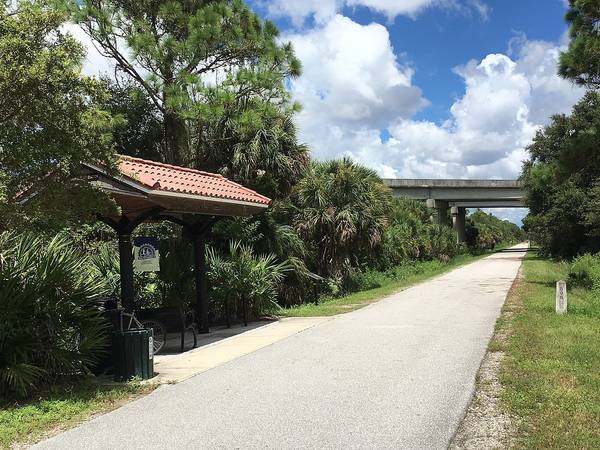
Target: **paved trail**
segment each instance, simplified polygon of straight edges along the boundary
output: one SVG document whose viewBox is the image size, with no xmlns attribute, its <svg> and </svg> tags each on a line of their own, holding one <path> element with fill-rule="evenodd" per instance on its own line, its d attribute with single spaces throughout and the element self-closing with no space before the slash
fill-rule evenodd
<svg viewBox="0 0 600 450">
<path fill-rule="evenodd" d="M 162 387 L 150 395 L 39 444 L 40 449 L 132 449 L 136 448 L 235 449 L 261 448 L 280 449 L 318 448 L 323 449 L 446 449 L 462 417 L 472 394 L 475 376 L 505 297 L 517 273 L 526 248 L 522 246 L 499 253 L 399 293 L 361 310 L 341 316 L 255 352 L 208 371 L 179 384 Z"/>
</svg>

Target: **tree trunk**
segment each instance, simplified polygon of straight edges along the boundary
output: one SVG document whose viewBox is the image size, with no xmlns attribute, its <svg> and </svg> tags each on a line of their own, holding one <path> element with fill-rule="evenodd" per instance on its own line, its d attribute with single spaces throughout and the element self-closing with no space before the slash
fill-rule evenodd
<svg viewBox="0 0 600 450">
<path fill-rule="evenodd" d="M 187 155 L 189 155 L 188 142 L 188 136 L 187 127 L 184 119 L 180 117 L 177 113 L 167 110 L 164 114 L 164 127 L 166 147 L 167 152 L 165 156 L 166 160 L 165 162 L 176 165 L 182 165 L 184 162 Z"/>
</svg>

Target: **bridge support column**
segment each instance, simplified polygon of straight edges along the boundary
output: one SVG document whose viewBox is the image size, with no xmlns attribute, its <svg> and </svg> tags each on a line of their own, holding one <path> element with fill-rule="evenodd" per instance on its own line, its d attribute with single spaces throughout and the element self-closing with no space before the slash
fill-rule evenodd
<svg viewBox="0 0 600 450">
<path fill-rule="evenodd" d="M 457 232 L 457 239 L 459 243 L 466 242 L 466 208 L 462 207 L 451 207 L 451 213 L 453 225 L 453 229 Z"/>
<path fill-rule="evenodd" d="M 449 206 L 447 201 L 432 199 L 427 199 L 427 207 L 435 209 L 435 213 L 432 217 L 432 222 L 436 224 L 449 226 L 448 217 L 448 208 Z"/>
</svg>

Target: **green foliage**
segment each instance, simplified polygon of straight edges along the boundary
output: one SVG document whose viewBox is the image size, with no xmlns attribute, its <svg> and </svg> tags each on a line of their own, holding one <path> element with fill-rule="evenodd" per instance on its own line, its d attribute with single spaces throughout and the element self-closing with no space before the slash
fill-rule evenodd
<svg viewBox="0 0 600 450">
<path fill-rule="evenodd" d="M 348 293 L 357 292 L 378 288 L 384 285 L 389 279 L 386 273 L 373 270 L 368 270 L 364 271 L 357 271 L 347 276 L 344 285 L 344 291 Z"/>
<path fill-rule="evenodd" d="M 308 146 L 298 143 L 296 129 L 291 112 L 281 112 L 271 107 L 254 105 L 245 100 L 238 101 L 221 115 L 212 115 L 205 120 L 201 131 L 204 135 L 197 146 L 195 165 L 206 170 L 220 173 L 271 198 L 279 199 L 287 196 L 308 170 L 310 162 Z M 248 123 L 242 118 L 249 108 L 254 108 L 255 119 Z"/>
<path fill-rule="evenodd" d="M 157 274 L 158 278 L 158 288 L 162 296 L 161 306 L 185 306 L 191 304 L 195 296 L 194 272 L 193 249 L 190 241 L 180 238 L 172 239 L 161 239 L 160 244 L 160 272 Z"/>
<path fill-rule="evenodd" d="M 190 303 L 194 297 L 193 252 L 191 243 L 186 239 L 165 237 L 160 239 L 160 269 L 158 273 L 147 272 L 134 274 L 136 301 L 137 307 L 170 307 L 183 306 Z M 120 283 L 119 254 L 113 242 L 104 242 L 96 246 L 89 256 L 92 270 L 106 282 L 106 295 L 115 298 L 120 298 Z"/>
<path fill-rule="evenodd" d="M 600 254 L 591 255 L 587 253 L 578 257 L 570 264 L 569 277 L 570 285 L 581 287 L 587 290 L 589 293 L 586 297 L 584 302 L 569 303 L 569 312 L 584 314 L 591 317 L 600 318 Z"/>
<path fill-rule="evenodd" d="M 97 107 L 96 100 L 106 96 L 102 83 L 81 74 L 81 66 L 85 54 L 82 45 L 60 28 L 67 17 L 44 0 L 14 2 L 10 10 L 1 3 L 0 10 L 0 228 L 17 225 L 44 228 L 62 226 L 64 219 L 79 221 L 83 214 L 110 210 L 112 206 L 105 195 L 94 189 L 82 175 L 80 164 L 83 160 L 113 168 L 113 151 L 111 139 L 111 129 L 115 122 L 108 113 Z M 19 195 L 27 196 L 28 190 L 34 188 L 35 193 L 25 205 L 19 202 Z"/>
<path fill-rule="evenodd" d="M 521 228 L 509 221 L 499 219 L 491 214 L 487 214 L 480 210 L 478 210 L 468 216 L 466 221 L 467 243 L 470 248 L 475 251 L 479 251 L 489 249 L 493 249 L 501 243 L 515 243 L 520 242 L 526 239 L 526 235 Z"/>
<path fill-rule="evenodd" d="M 567 264 L 546 259 L 530 251 L 523 264 L 524 279 L 519 281 L 509 296 L 502 320 L 505 324 L 500 331 L 504 343 L 503 350 L 506 354 L 501 367 L 502 399 L 509 413 L 517 417 L 520 431 L 514 443 L 514 448 L 531 449 L 600 449 L 600 430 L 597 426 L 600 421 L 600 330 L 600 304 L 597 293 L 581 287 L 570 285 L 568 294 L 569 310 L 566 315 L 556 315 L 554 308 L 555 282 L 565 278 L 569 269 Z"/>
<path fill-rule="evenodd" d="M 423 202 L 407 199 L 393 198 L 392 207 L 389 214 L 390 218 L 389 226 L 384 231 L 380 263 L 381 267 L 386 268 L 401 264 L 407 261 L 431 257 L 431 246 L 429 241 L 430 213 Z"/>
<path fill-rule="evenodd" d="M 436 224 L 428 228 L 429 232 L 428 238 L 431 246 L 430 255 L 432 258 L 436 258 L 447 261 L 456 255 L 458 251 L 457 238 L 456 234 L 450 227 Z"/>
<path fill-rule="evenodd" d="M 151 392 L 157 385 L 132 381 L 126 384 L 106 385 L 99 385 L 93 377 L 80 379 L 64 379 L 58 384 L 36 393 L 34 397 L 26 400 L 16 401 L 12 399 L 6 402 L 0 401 L 0 448 L 5 449 L 24 446 L 29 446 L 58 429 L 76 425 L 97 414 L 111 410 L 133 397 Z"/>
<path fill-rule="evenodd" d="M 290 305 L 310 301 L 315 295 L 315 282 L 320 283 L 321 278 L 308 269 L 309 256 L 306 244 L 293 227 L 289 225 L 289 203 L 276 200 L 266 212 L 252 218 L 229 218 L 218 221 L 213 229 L 212 245 L 216 251 L 223 253 L 228 251 L 231 240 L 239 241 L 252 246 L 258 254 L 274 254 L 278 261 L 287 261 L 291 269 L 286 275 L 286 282 L 278 285 L 278 302 L 282 305 Z"/>
<path fill-rule="evenodd" d="M 570 40 L 568 50 L 562 53 L 560 59 L 559 71 L 560 75 L 582 85 L 596 89 L 600 87 L 600 36 L 598 32 L 598 24 L 600 20 L 600 5 L 597 0 L 569 0 L 570 9 L 565 17 L 570 26 L 569 32 Z"/>
<path fill-rule="evenodd" d="M 285 85 L 285 78 L 299 75 L 301 68 L 290 44 L 279 44 L 277 28 L 270 22 L 263 22 L 242 0 L 171 0 L 124 2 L 113 0 L 85 0 L 69 2 L 75 19 L 94 40 L 104 53 L 113 59 L 118 70 L 137 84 L 144 91 L 159 113 L 164 131 L 163 159 L 171 163 L 203 166 L 207 163 L 220 164 L 221 156 L 217 154 L 214 161 L 207 159 L 212 148 L 225 149 L 239 155 L 248 149 L 248 154 L 237 163 L 231 157 L 224 160 L 230 170 L 235 164 L 244 177 L 243 159 L 252 160 L 257 152 L 269 152 L 261 148 L 265 140 L 261 134 L 284 129 L 276 122 L 282 113 L 290 113 L 297 108 L 291 103 Z M 299 150 L 303 159 L 307 151 Z M 241 147 L 249 143 L 255 148 Z M 269 141 L 267 147 L 276 145 Z"/>
<path fill-rule="evenodd" d="M 109 297 L 118 298 L 120 295 L 120 275 L 119 256 L 115 246 L 108 243 L 101 243 L 90 256 L 91 267 L 104 282 L 106 286 L 106 290 L 105 294 Z"/>
<path fill-rule="evenodd" d="M 569 279 L 573 284 L 582 286 L 588 289 L 593 289 L 597 290 L 600 289 L 600 254 L 593 255 L 586 253 L 574 259 L 574 260 L 570 266 Z"/>
<path fill-rule="evenodd" d="M 76 251 L 64 236 L 58 235 L 46 243 L 32 234 L 4 235 L 0 242 L 0 339 L 0 393 L 25 395 L 60 376 L 87 372 L 94 366 L 106 345 L 105 325 L 98 310 L 93 304 L 93 300 L 107 291 L 105 280 L 92 270 L 88 258 Z"/>
<path fill-rule="evenodd" d="M 277 263 L 274 255 L 270 254 L 262 255 L 255 255 L 252 247 L 242 244 L 238 241 L 230 241 L 229 252 L 226 256 L 221 256 L 212 247 L 207 250 L 209 268 L 208 273 L 212 288 L 213 299 L 217 304 L 220 313 L 224 315 L 230 305 L 240 317 L 240 312 L 246 306 L 253 317 L 258 317 L 275 311 L 280 308 L 276 301 L 277 287 L 283 281 L 285 274 L 292 267 L 287 263 Z"/>
<path fill-rule="evenodd" d="M 390 225 L 385 231 L 383 237 L 381 259 L 381 263 L 384 267 L 388 267 L 402 263 L 408 260 L 416 260 L 421 256 L 425 239 L 423 235 L 415 234 L 415 230 L 406 224 Z M 426 226 L 421 226 L 419 231 L 424 231 Z"/>
<path fill-rule="evenodd" d="M 375 261 L 377 249 L 380 247 L 388 220 L 386 213 L 391 204 L 391 194 L 374 172 L 347 159 L 322 162 L 315 162 L 310 172 L 301 180 L 296 189 L 294 197 L 295 214 L 293 218 L 294 227 L 307 243 L 313 256 L 310 267 L 318 274 L 325 277 L 340 278 L 351 272 L 353 268 Z"/>
<path fill-rule="evenodd" d="M 160 112 L 143 89 L 139 88 L 137 84 L 128 79 L 119 79 L 115 81 L 107 79 L 104 80 L 109 95 L 100 100 L 100 106 L 119 120 L 113 131 L 115 149 L 118 153 L 156 161 L 163 160 L 164 142 L 164 132 Z"/>
<path fill-rule="evenodd" d="M 542 253 L 565 258 L 569 258 L 584 252 L 597 252 L 600 248 L 600 218 L 598 207 L 598 180 L 600 176 L 600 99 L 599 93 L 589 92 L 574 106 L 571 116 L 554 116 L 550 125 L 538 132 L 532 144 L 528 148 L 531 157 L 524 165 L 522 177 L 526 194 L 526 203 L 531 212 L 524 221 L 525 228 L 536 243 L 540 245 Z"/>
<path fill-rule="evenodd" d="M 385 229 L 382 250 L 380 256 L 380 267 L 385 269 L 419 259 L 423 260 L 438 259 L 447 260 L 455 256 L 459 251 L 456 234 L 448 227 L 432 224 L 430 218 L 431 212 L 423 202 L 407 199 L 394 199 L 390 214 L 390 225 Z"/>
<path fill-rule="evenodd" d="M 345 279 L 344 292 L 345 294 L 370 290 L 408 280 L 417 276 L 428 273 L 435 273 L 443 269 L 448 261 L 443 261 L 438 259 L 427 261 L 408 261 L 404 264 L 398 265 L 384 271 L 370 270 L 360 271 L 353 273 Z"/>
</svg>

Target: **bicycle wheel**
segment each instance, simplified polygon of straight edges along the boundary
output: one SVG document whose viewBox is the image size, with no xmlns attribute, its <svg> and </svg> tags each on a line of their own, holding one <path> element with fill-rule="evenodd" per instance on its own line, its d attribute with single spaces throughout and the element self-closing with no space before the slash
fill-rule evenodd
<svg viewBox="0 0 600 450">
<path fill-rule="evenodd" d="M 166 342 L 166 330 L 164 326 L 161 322 L 154 320 L 149 319 L 141 321 L 142 328 L 151 329 L 153 330 L 153 351 L 155 355 L 160 352 L 164 346 Z"/>
</svg>

